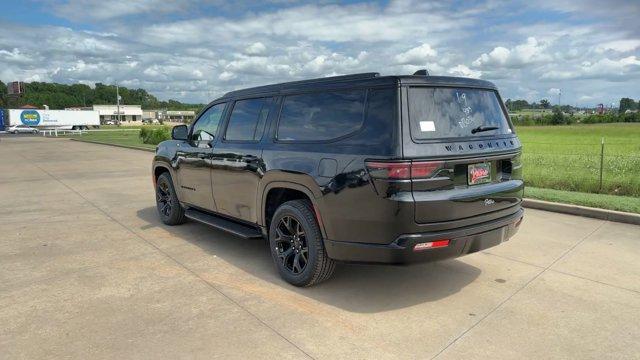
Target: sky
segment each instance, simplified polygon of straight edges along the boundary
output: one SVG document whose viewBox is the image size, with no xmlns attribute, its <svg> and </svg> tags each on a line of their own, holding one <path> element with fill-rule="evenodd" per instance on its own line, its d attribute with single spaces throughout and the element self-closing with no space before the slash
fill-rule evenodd
<svg viewBox="0 0 640 360">
<path fill-rule="evenodd" d="M 230 90 L 293 80 L 363 72 L 378 72 L 383 75 L 406 74 L 425 68 L 433 75 L 465 76 L 490 80 L 498 86 L 504 98 L 538 101 L 545 98 L 556 104 L 561 91 L 561 104 L 592 106 L 600 103 L 617 105 L 621 97 L 640 98 L 640 1 L 602 0 L 456 1 L 316 1 L 274 0 L 268 1 L 168 0 L 0 0 L 0 81 L 40 81 L 92 84 L 98 82 L 145 89 L 159 98 L 206 103 Z"/>
</svg>

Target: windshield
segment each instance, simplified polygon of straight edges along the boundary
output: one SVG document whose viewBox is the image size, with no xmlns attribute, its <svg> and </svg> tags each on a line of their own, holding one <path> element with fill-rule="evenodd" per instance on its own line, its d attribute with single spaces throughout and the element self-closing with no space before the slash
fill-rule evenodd
<svg viewBox="0 0 640 360">
<path fill-rule="evenodd" d="M 495 91 L 489 90 L 466 88 L 444 88 L 410 87 L 409 92 L 409 114 L 411 126 L 411 134 L 414 139 L 422 140 L 444 138 L 495 135 L 510 134 L 512 131 L 504 114 Z"/>
</svg>

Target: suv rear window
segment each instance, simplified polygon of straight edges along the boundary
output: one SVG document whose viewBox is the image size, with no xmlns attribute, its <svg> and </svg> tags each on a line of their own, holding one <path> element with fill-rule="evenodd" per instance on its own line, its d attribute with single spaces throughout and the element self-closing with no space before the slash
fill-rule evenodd
<svg viewBox="0 0 640 360">
<path fill-rule="evenodd" d="M 443 88 L 411 87 L 409 91 L 409 113 L 412 138 L 419 140 L 508 134 L 512 133 L 495 91 L 489 90 L 466 88 Z"/>
<path fill-rule="evenodd" d="M 278 127 L 277 137 L 279 141 L 325 141 L 338 138 L 352 133 L 361 128 L 364 120 L 364 109 L 365 89 L 359 90 L 333 91 L 286 96 L 284 100 Z"/>
</svg>

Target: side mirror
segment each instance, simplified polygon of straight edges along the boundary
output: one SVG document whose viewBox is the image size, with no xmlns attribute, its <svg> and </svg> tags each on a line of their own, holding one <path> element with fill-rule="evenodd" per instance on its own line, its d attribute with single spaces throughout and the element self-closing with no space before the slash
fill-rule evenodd
<svg viewBox="0 0 640 360">
<path fill-rule="evenodd" d="M 185 141 L 188 140 L 188 127 L 185 125 L 177 125 L 172 128 L 172 139 L 175 140 L 181 140 Z"/>
</svg>

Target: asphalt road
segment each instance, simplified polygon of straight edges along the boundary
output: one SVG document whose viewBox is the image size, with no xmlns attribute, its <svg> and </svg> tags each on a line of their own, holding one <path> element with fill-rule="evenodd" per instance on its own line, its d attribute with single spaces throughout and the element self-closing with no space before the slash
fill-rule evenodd
<svg viewBox="0 0 640 360">
<path fill-rule="evenodd" d="M 0 143 L 0 359 L 78 358 L 171 358 L 377 358 L 507 359 L 522 358 L 638 358 L 640 351 L 640 227 L 528 209 L 519 235 L 498 247 L 456 260 L 406 267 L 339 265 L 332 280 L 312 288 L 297 289 L 279 280 L 264 242 L 242 240 L 194 222 L 176 227 L 161 226 L 156 216 L 150 171 L 152 153 L 43 137 L 3 137 Z"/>
</svg>

